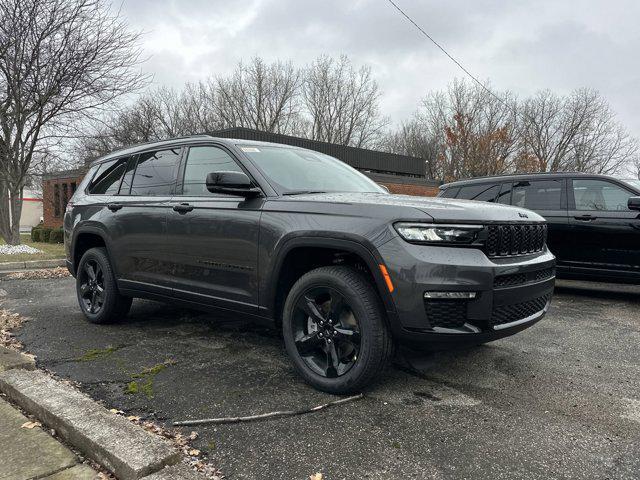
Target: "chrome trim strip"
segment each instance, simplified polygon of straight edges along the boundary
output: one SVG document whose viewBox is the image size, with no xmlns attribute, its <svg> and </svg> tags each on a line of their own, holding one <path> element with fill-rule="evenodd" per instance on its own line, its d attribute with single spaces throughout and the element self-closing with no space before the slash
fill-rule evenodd
<svg viewBox="0 0 640 480">
<path fill-rule="evenodd" d="M 547 311 L 551 302 L 549 300 L 546 305 L 542 310 L 537 312 L 532 315 L 522 319 L 507 323 L 493 326 L 493 330 L 500 330 L 513 327 L 518 325 L 532 321 L 544 315 Z"/>
</svg>

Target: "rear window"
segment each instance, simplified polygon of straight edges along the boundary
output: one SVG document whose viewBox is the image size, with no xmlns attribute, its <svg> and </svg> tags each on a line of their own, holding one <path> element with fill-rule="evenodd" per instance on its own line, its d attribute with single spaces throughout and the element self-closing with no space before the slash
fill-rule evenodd
<svg viewBox="0 0 640 480">
<path fill-rule="evenodd" d="M 119 159 L 106 162 L 100 165 L 87 190 L 89 194 L 99 194 L 110 195 L 117 194 L 120 184 L 120 180 L 126 167 L 127 159 Z"/>
<path fill-rule="evenodd" d="M 534 210 L 558 210 L 562 209 L 562 193 L 564 181 L 560 180 L 538 180 L 534 181 L 523 181 L 517 182 L 514 186 L 512 194 L 512 205 Z"/>
<path fill-rule="evenodd" d="M 131 192 L 132 195 L 152 196 L 172 195 L 176 180 L 177 168 L 180 157 L 180 147 L 176 148 L 144 153 L 139 156 L 132 183 Z"/>
<path fill-rule="evenodd" d="M 480 201 L 494 202 L 500 190 L 500 185 L 492 184 L 477 184 L 475 185 L 464 186 L 460 188 L 457 198 Z"/>
</svg>

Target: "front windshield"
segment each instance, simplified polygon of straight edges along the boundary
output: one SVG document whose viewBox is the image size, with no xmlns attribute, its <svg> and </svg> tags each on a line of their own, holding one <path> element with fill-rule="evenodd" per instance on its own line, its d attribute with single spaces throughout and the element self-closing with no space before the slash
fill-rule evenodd
<svg viewBox="0 0 640 480">
<path fill-rule="evenodd" d="M 339 160 L 318 152 L 303 149 L 272 146 L 254 146 L 238 145 L 240 149 L 252 159 L 255 164 L 264 174 L 276 190 L 281 194 L 289 194 L 313 192 L 363 192 L 386 193 L 380 186 L 364 175 Z"/>
<path fill-rule="evenodd" d="M 623 181 L 633 187 L 634 189 L 639 190 L 640 190 L 640 180 L 638 179 L 622 179 Z"/>
</svg>

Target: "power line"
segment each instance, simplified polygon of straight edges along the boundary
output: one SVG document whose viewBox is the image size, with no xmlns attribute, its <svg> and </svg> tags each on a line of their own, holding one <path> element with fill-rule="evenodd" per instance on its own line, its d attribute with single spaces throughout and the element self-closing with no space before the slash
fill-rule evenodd
<svg viewBox="0 0 640 480">
<path fill-rule="evenodd" d="M 509 108 L 512 108 L 506 102 L 487 87 L 479 80 L 457 60 L 441 45 L 418 24 L 407 14 L 392 0 L 387 0 L 397 11 L 427 38 L 453 62 L 466 74 L 484 90 L 503 104 Z"/>
</svg>

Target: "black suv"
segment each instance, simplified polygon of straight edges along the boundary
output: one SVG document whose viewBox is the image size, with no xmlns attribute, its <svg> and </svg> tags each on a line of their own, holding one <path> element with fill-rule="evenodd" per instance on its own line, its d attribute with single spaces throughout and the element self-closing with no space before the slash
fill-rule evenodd
<svg viewBox="0 0 640 480">
<path fill-rule="evenodd" d="M 575 173 L 543 173 L 479 178 L 446 184 L 440 187 L 439 197 L 476 200 L 518 206 L 535 211 L 547 219 L 549 231 L 548 242 L 550 249 L 557 258 L 558 277 L 630 283 L 640 283 L 640 180 L 615 178 L 610 176 Z"/>
<path fill-rule="evenodd" d="M 79 305 L 89 321 L 100 323 L 119 320 L 128 313 L 133 297 L 178 302 L 194 307 L 217 307 L 261 319 L 282 328 L 286 348 L 297 371 L 314 387 L 337 394 L 360 390 L 382 370 L 395 341 L 432 346 L 478 344 L 513 334 L 539 321 L 547 311 L 554 285 L 554 257 L 546 247 L 546 225 L 543 218 L 528 210 L 505 206 L 489 209 L 481 202 L 392 195 L 364 175 L 332 157 L 302 148 L 251 141 L 220 139 L 205 135 L 141 145 L 111 154 L 93 163 L 66 210 L 64 222 L 68 269 L 75 275 Z"/>
</svg>

